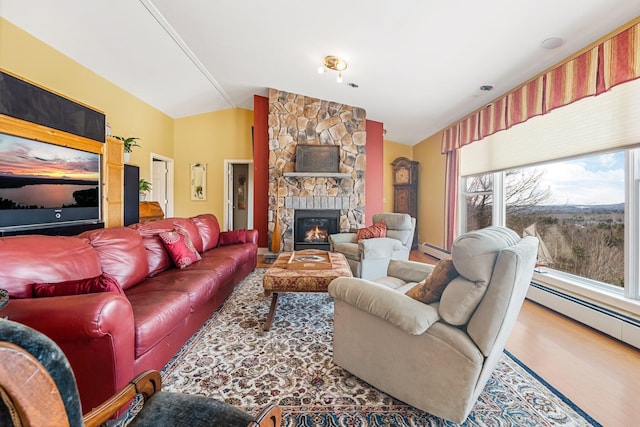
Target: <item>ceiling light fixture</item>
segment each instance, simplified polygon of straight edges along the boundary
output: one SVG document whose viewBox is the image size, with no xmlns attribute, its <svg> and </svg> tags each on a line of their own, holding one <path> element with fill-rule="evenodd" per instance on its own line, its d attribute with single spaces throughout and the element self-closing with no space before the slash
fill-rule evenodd
<svg viewBox="0 0 640 427">
<path fill-rule="evenodd" d="M 541 44 L 541 46 L 545 49 L 551 50 L 559 47 L 563 45 L 565 41 L 561 38 L 557 37 L 552 37 L 544 40 Z"/>
<path fill-rule="evenodd" d="M 343 80 L 342 71 L 346 70 L 347 64 L 344 60 L 336 56 L 326 56 L 323 62 L 323 66 L 319 67 L 318 73 L 323 74 L 327 69 L 339 72 L 338 73 L 337 80 L 338 83 L 342 83 Z"/>
</svg>

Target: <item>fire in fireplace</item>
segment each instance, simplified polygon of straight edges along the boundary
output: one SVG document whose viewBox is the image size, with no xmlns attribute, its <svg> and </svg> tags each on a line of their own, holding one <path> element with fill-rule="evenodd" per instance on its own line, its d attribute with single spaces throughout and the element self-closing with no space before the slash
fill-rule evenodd
<svg viewBox="0 0 640 427">
<path fill-rule="evenodd" d="M 310 230 L 306 231 L 304 241 L 313 243 L 322 242 L 326 242 L 328 239 L 328 224 L 323 220 L 321 224 L 317 224 L 312 228 Z"/>
<path fill-rule="evenodd" d="M 328 235 L 338 233 L 339 210 L 296 210 L 294 213 L 294 250 L 309 249 L 314 249 L 329 250 L 329 246 Z"/>
</svg>

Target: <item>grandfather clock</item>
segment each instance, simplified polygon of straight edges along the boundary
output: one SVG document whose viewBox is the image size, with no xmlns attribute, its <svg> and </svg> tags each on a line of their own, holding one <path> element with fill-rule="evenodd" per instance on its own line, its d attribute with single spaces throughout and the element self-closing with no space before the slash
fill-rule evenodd
<svg viewBox="0 0 640 427">
<path fill-rule="evenodd" d="M 419 162 L 413 161 L 405 157 L 399 157 L 392 162 L 394 172 L 393 176 L 394 190 L 394 212 L 401 213 L 406 213 L 413 217 L 417 220 L 418 196 L 417 188 L 418 184 L 418 170 Z M 412 245 L 412 249 L 417 249 L 418 241 L 417 223 Z"/>
</svg>

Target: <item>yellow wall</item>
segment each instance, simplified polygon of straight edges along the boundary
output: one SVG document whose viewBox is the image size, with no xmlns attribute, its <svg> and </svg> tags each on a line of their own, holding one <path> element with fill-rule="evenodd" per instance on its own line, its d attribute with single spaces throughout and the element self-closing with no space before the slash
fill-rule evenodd
<svg viewBox="0 0 640 427">
<path fill-rule="evenodd" d="M 133 150 L 130 162 L 141 167 L 140 176 L 150 181 L 150 152 L 175 159 L 174 216 L 190 216 L 205 212 L 214 213 L 222 224 L 224 216 L 224 160 L 248 160 L 253 158 L 251 131 L 254 112 L 242 109 L 231 109 L 174 120 L 25 32 L 0 17 L 0 68 L 82 103 L 104 112 L 114 135 L 139 137 L 141 147 Z M 440 154 L 441 132 L 412 147 L 390 141 L 384 141 L 383 175 L 384 179 L 384 211 L 393 211 L 392 161 L 400 155 L 420 162 L 419 219 L 419 240 L 442 248 L 444 235 L 444 156 Z M 207 201 L 190 201 L 190 163 L 207 162 Z"/>
<path fill-rule="evenodd" d="M 173 157 L 173 119 L 86 68 L 0 17 L 0 68 L 27 80 L 105 113 L 107 122 L 111 123 L 112 135 L 141 137 L 141 148 L 134 148 L 131 158 L 131 163 L 139 165 L 141 177 L 150 180 L 150 151 L 168 157 Z"/>
<path fill-rule="evenodd" d="M 175 216 L 183 217 L 196 215 L 202 213 L 214 213 L 223 227 L 224 209 L 224 183 L 225 177 L 224 160 L 248 160 L 253 159 L 251 128 L 253 124 L 253 111 L 242 109 L 228 109 L 175 120 L 175 185 L 175 203 L 174 208 Z M 190 201 L 190 163 L 202 162 L 207 164 L 207 199 L 203 201 Z"/>
<path fill-rule="evenodd" d="M 412 147 L 413 151 L 413 160 L 420 162 L 419 177 L 418 217 L 419 242 L 429 244 L 440 248 L 444 248 L 445 226 L 445 176 L 446 164 L 445 157 L 441 152 L 442 132 L 438 132 Z"/>
<path fill-rule="evenodd" d="M 384 196 L 383 206 L 385 212 L 393 212 L 393 170 L 391 163 L 398 157 L 402 156 L 419 162 L 418 207 L 418 213 L 417 226 L 419 243 L 426 243 L 443 249 L 444 241 L 445 207 L 444 203 L 445 191 L 445 156 L 440 153 L 441 147 L 442 133 L 440 132 L 413 146 L 409 146 L 391 141 L 384 140 L 384 158 L 383 162 Z"/>
<path fill-rule="evenodd" d="M 413 152 L 412 147 L 407 145 L 386 140 L 384 141 L 383 156 L 383 212 L 394 212 L 393 173 L 393 168 L 391 164 L 397 157 L 405 157 L 413 160 Z"/>
<path fill-rule="evenodd" d="M 105 113 L 113 135 L 128 137 L 133 136 L 140 138 L 140 147 L 133 147 L 130 163 L 140 166 L 140 177 L 151 182 L 151 152 L 174 160 L 174 216 L 188 216 L 206 212 L 214 213 L 222 223 L 224 215 L 224 159 L 235 160 L 249 160 L 253 158 L 251 131 L 253 123 L 253 111 L 241 109 L 231 109 L 175 120 L 91 71 L 0 17 L 0 68 L 36 84 Z M 207 201 L 190 201 L 190 164 L 195 162 L 207 163 Z"/>
</svg>

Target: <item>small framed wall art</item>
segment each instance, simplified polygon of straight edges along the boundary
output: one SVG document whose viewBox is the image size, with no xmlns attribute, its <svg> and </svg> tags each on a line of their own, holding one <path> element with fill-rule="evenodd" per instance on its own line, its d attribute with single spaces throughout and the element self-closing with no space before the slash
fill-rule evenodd
<svg viewBox="0 0 640 427">
<path fill-rule="evenodd" d="M 190 190 L 191 196 L 191 200 L 202 201 L 206 200 L 206 164 L 202 163 L 191 163 L 190 172 L 191 170 Z"/>
</svg>

